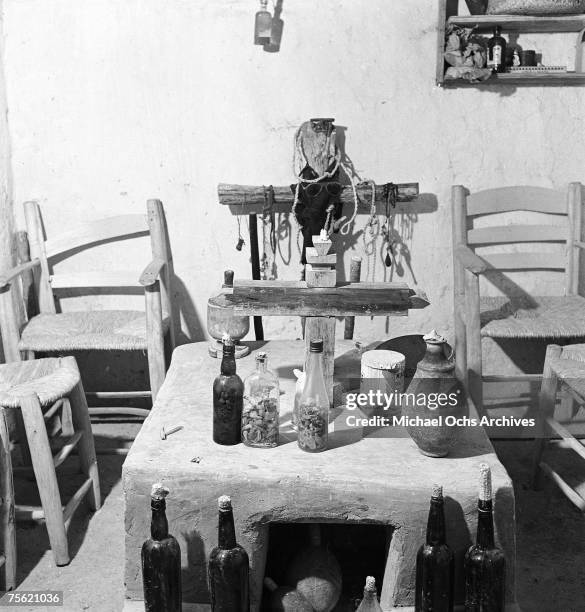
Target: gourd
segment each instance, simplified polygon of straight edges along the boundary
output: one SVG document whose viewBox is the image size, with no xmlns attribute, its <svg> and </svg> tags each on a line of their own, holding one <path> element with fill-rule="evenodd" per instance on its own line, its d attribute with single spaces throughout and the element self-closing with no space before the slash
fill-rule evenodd
<svg viewBox="0 0 585 612">
<path fill-rule="evenodd" d="M 310 604 L 315 612 L 330 612 L 336 605 L 341 594 L 342 582 L 341 570 L 338 562 L 334 555 L 321 545 L 321 530 L 319 525 L 313 523 L 310 527 L 310 546 L 303 549 L 294 557 L 286 573 L 286 583 L 293 585 L 296 589 Z"/>
<path fill-rule="evenodd" d="M 268 607 L 269 612 L 313 612 L 313 608 L 309 603 L 295 588 L 288 586 L 283 586 L 279 587 L 271 578 L 267 577 L 264 580 L 264 585 L 270 593 Z"/>
</svg>

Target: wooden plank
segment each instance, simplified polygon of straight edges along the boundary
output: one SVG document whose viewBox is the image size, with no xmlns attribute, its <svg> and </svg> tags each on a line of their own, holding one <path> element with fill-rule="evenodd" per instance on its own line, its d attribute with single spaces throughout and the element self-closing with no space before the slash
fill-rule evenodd
<svg viewBox="0 0 585 612">
<path fill-rule="evenodd" d="M 135 398 L 150 397 L 152 392 L 148 391 L 131 391 L 95 392 L 90 392 L 86 391 L 86 396 L 98 399 L 123 398 Z"/>
<path fill-rule="evenodd" d="M 526 210 L 546 213 L 567 215 L 567 204 L 564 193 L 550 189 L 530 186 L 517 186 L 497 188 L 481 191 L 471 194 L 467 198 L 467 212 L 468 216 L 498 213 L 520 210 Z"/>
<path fill-rule="evenodd" d="M 25 218 L 30 249 L 31 259 L 40 259 L 40 270 L 34 270 L 35 288 L 38 296 L 40 312 L 44 313 L 55 314 L 56 310 L 54 299 L 50 283 L 50 274 L 44 238 L 40 209 L 38 203 L 34 201 L 30 201 L 24 203 Z"/>
<path fill-rule="evenodd" d="M 94 272 L 78 273 L 56 274 L 50 277 L 51 287 L 55 290 L 73 288 L 110 287 L 136 287 L 140 286 L 136 272 L 128 271 L 107 271 L 105 272 Z"/>
<path fill-rule="evenodd" d="M 143 286 L 149 286 L 155 283 L 159 278 L 165 266 L 165 261 L 159 258 L 155 258 L 154 260 L 149 263 L 140 276 L 139 283 Z M 166 303 L 164 298 L 162 303 Z M 168 310 L 165 306 L 165 314 L 167 310 Z M 161 283 L 161 289 L 162 287 L 162 281 Z"/>
<path fill-rule="evenodd" d="M 34 260 L 20 264 L 8 270 L 0 275 L 0 288 L 4 288 L 10 284 L 12 280 L 35 268 L 40 265 L 40 261 L 38 259 L 34 259 Z"/>
<path fill-rule="evenodd" d="M 59 467 L 71 453 L 79 441 L 83 434 L 83 432 L 79 431 L 74 433 L 74 435 L 70 437 L 57 454 L 53 456 L 53 463 L 55 468 Z"/>
<path fill-rule="evenodd" d="M 66 529 L 67 529 L 75 511 L 93 484 L 92 479 L 88 477 L 71 498 L 66 505 L 63 511 L 63 520 Z"/>
<path fill-rule="evenodd" d="M 580 511 L 585 512 L 585 500 L 569 485 L 565 481 L 560 475 L 547 464 L 542 461 L 539 466 L 542 470 L 559 488 L 566 496 Z"/>
<path fill-rule="evenodd" d="M 571 183 L 567 194 L 568 204 L 568 217 L 572 235 L 567 238 L 566 284 L 566 289 L 567 295 L 579 295 L 580 287 L 580 264 L 581 254 L 579 248 L 576 243 L 581 241 L 584 236 L 583 229 L 583 193 L 581 183 Z"/>
<path fill-rule="evenodd" d="M 456 264 L 476 275 L 483 274 L 489 267 L 484 259 L 476 254 L 468 247 L 466 245 L 460 244 L 454 248 L 454 253 Z"/>
<path fill-rule="evenodd" d="M 54 238 L 48 239 L 45 244 L 46 254 L 49 259 L 63 253 L 82 247 L 88 247 L 96 243 L 117 238 L 148 234 L 149 229 L 145 215 L 129 214 L 110 217 L 82 224 Z"/>
<path fill-rule="evenodd" d="M 4 358 L 6 362 L 20 361 L 21 357 L 18 345 L 20 338 L 17 314 L 11 292 L 9 288 L 0 289 L 0 329 Z"/>
<path fill-rule="evenodd" d="M 164 348 L 164 334 L 162 324 L 162 309 L 160 287 L 159 282 L 157 281 L 152 285 L 145 287 L 146 311 L 147 335 L 147 345 L 149 376 L 153 404 L 164 380 L 166 371 Z"/>
<path fill-rule="evenodd" d="M 229 206 L 233 215 L 261 214 L 264 206 L 264 186 L 235 185 L 229 184 L 218 184 L 218 197 L 221 205 Z M 395 212 L 399 213 L 412 212 L 412 207 L 407 204 L 419 196 L 419 183 L 402 183 L 396 185 L 397 192 Z M 293 192 L 290 185 L 274 187 L 274 212 L 291 212 L 293 201 Z M 362 212 L 369 212 L 371 205 L 371 196 L 372 190 L 371 183 L 362 183 L 357 186 L 358 202 L 358 210 Z M 339 198 L 341 203 L 353 206 L 354 200 L 352 187 L 344 184 Z M 376 185 L 375 193 L 376 203 L 385 206 L 386 202 L 384 190 L 384 185 Z"/>
<path fill-rule="evenodd" d="M 496 25 L 500 25 L 505 32 L 527 32 L 536 33 L 543 32 L 547 33 L 556 32 L 578 32 L 585 27 L 585 16 L 582 15 L 548 16 L 543 17 L 533 16 L 499 15 L 472 15 L 468 16 L 453 16 L 448 19 L 448 24 L 457 25 L 464 28 L 472 28 L 477 27 L 480 31 L 492 30 Z"/>
<path fill-rule="evenodd" d="M 467 242 L 471 245 L 478 245 L 535 242 L 563 242 L 567 240 L 568 234 L 567 226 L 519 225 L 508 225 L 504 226 L 499 226 L 485 227 L 469 230 L 467 236 Z"/>
<path fill-rule="evenodd" d="M 481 334 L 480 311 L 480 301 L 479 278 L 476 274 L 465 271 L 466 325 L 467 351 L 467 368 L 466 378 L 468 382 L 468 389 L 474 405 L 478 411 L 483 412 L 483 382 Z"/>
<path fill-rule="evenodd" d="M 429 302 L 422 294 L 417 295 L 403 283 L 345 283 L 333 288 L 309 288 L 303 283 L 280 281 L 269 283 L 249 281 L 240 281 L 235 283 L 233 293 L 225 293 L 217 303 L 212 297 L 212 303 L 222 307 L 228 302 L 236 314 L 244 314 L 315 316 L 379 316 L 406 315 L 409 308 L 425 308 Z"/>
<path fill-rule="evenodd" d="M 440 86 L 444 83 L 445 64 L 444 55 L 446 44 L 445 45 L 447 16 L 447 0 L 439 0 L 438 7 L 438 18 L 436 54 L 436 83 Z"/>
<path fill-rule="evenodd" d="M 482 255 L 482 258 L 492 267 L 498 270 L 547 270 L 565 270 L 566 259 L 564 254 L 554 253 L 502 253 L 498 254 Z"/>
<path fill-rule="evenodd" d="M 2 502 L 0 506 L 0 529 L 2 536 L 2 547 L 5 558 L 5 563 L 3 567 L 4 581 L 0 586 L 5 590 L 15 589 L 16 583 L 17 553 L 16 538 L 13 477 L 10 450 L 10 441 L 5 409 L 0 409 L 0 469 L 1 473 L 0 486 L 0 494 Z"/>
<path fill-rule="evenodd" d="M 467 391 L 467 335 L 466 322 L 467 318 L 465 294 L 465 268 L 457 252 L 460 247 L 470 251 L 467 246 L 467 206 L 466 202 L 468 192 L 463 185 L 454 185 L 451 192 L 452 217 L 453 266 L 454 274 L 454 318 L 456 374 Z"/>
<path fill-rule="evenodd" d="M 493 74 L 488 80 L 477 83 L 473 83 L 464 79 L 445 78 L 442 86 L 452 88 L 467 87 L 490 88 L 496 86 L 520 86 L 524 85 L 529 86 L 568 86 L 585 84 L 585 74 L 573 72 L 554 72 L 544 73 L 541 72 L 537 73 L 509 73 Z"/>
<path fill-rule="evenodd" d="M 163 205 L 161 201 L 157 199 L 151 199 L 147 201 L 147 212 L 148 224 L 150 229 L 151 247 L 154 259 L 162 260 L 166 264 L 160 273 L 161 298 L 164 317 L 169 317 L 169 336 L 170 352 L 174 350 L 176 344 L 174 316 L 172 300 L 172 266 L 171 251 L 168 242 L 168 234 Z"/>
<path fill-rule="evenodd" d="M 21 305 L 20 322 L 21 326 L 39 313 L 34 284 L 34 275 L 32 271 L 22 272 L 20 285 L 21 291 Z M 16 242 L 17 264 L 23 264 L 31 261 L 28 237 L 26 231 L 18 231 L 16 234 Z"/>
</svg>

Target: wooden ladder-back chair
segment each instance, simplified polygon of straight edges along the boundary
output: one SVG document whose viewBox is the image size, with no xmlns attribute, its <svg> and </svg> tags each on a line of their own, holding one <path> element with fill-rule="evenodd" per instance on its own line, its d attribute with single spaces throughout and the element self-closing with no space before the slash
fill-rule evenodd
<svg viewBox="0 0 585 612">
<path fill-rule="evenodd" d="M 153 402 L 164 379 L 166 371 L 164 337 L 168 332 L 170 348 L 174 349 L 174 331 L 170 298 L 170 261 L 163 207 L 159 200 L 148 200 L 146 215 L 130 214 L 106 218 L 85 224 L 54 237 L 44 238 L 40 206 L 35 202 L 28 202 L 24 205 L 31 259 L 0 275 L 0 327 L 6 361 L 15 361 L 33 358 L 36 351 L 63 354 L 73 351 L 95 350 L 106 351 L 143 350 L 147 352 L 151 391 L 103 392 L 93 393 L 98 399 L 152 397 Z M 137 272 L 103 270 L 98 272 L 53 274 L 52 263 L 56 258 L 62 259 L 95 245 L 150 234 L 152 255 L 148 264 L 140 276 Z M 142 285 L 145 289 L 146 311 L 122 310 L 94 310 L 57 312 L 55 294 L 58 290 L 87 288 L 129 288 Z M 34 276 L 34 287 L 38 301 L 38 313 L 20 327 L 10 288 L 12 282 L 31 270 Z M 137 415 L 146 415 L 148 411 L 136 408 L 117 408 L 109 411 Z M 103 413 L 106 409 L 92 409 L 91 413 Z"/>
<path fill-rule="evenodd" d="M 536 187 L 509 187 L 486 190 L 471 194 L 464 186 L 454 186 L 452 190 L 453 222 L 455 343 L 458 374 L 465 382 L 472 400 L 478 410 L 483 410 L 483 381 L 504 381 L 510 377 L 500 376 L 483 377 L 482 369 L 482 339 L 486 337 L 497 339 L 537 339 L 566 340 L 585 337 L 585 299 L 579 295 L 579 269 L 580 251 L 584 248 L 582 223 L 583 191 L 580 183 L 571 183 L 566 192 Z M 480 276 L 523 270 L 553 270 L 565 274 L 564 296 L 533 296 L 521 291 L 518 295 L 490 297 L 480 295 Z M 519 244 L 525 243 L 554 243 L 567 245 L 563 252 L 508 252 L 478 256 L 475 251 L 476 247 Z M 555 225 L 502 224 L 500 213 L 509 213 L 516 211 L 529 211 L 545 214 L 550 222 L 554 216 Z M 474 220 L 491 215 L 495 225 L 474 227 Z M 527 375 L 512 378 L 533 380 L 535 376 Z"/>
</svg>

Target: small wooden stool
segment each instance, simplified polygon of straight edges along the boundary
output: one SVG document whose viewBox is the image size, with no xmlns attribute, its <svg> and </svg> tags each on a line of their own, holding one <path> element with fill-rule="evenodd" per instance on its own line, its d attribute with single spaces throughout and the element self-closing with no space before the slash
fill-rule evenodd
<svg viewBox="0 0 585 612">
<path fill-rule="evenodd" d="M 16 519 L 45 520 L 55 561 L 58 566 L 69 564 L 70 560 L 66 533 L 73 514 L 83 498 L 87 494 L 91 510 L 97 510 L 101 504 L 98 470 L 88 409 L 75 357 L 62 357 L 9 363 L 0 366 L 0 407 L 20 409 L 32 465 L 40 496 L 42 507 L 15 505 Z M 87 478 L 63 508 L 57 481 L 56 469 L 68 456 L 76 446 L 80 457 L 81 470 Z M 59 417 L 58 427 L 64 435 L 69 435 L 63 446 L 54 456 L 50 446 L 47 424 Z M 54 427 L 50 434 L 57 433 Z"/>
</svg>

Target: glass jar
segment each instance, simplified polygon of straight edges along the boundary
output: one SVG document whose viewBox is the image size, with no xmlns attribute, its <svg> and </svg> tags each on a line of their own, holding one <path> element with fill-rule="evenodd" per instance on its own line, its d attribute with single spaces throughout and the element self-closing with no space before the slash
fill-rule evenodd
<svg viewBox="0 0 585 612">
<path fill-rule="evenodd" d="M 267 354 L 259 351 L 256 355 L 256 370 L 245 379 L 244 386 L 244 396 L 242 418 L 242 440 L 244 444 L 251 447 L 269 448 L 278 446 L 279 424 L 279 407 L 280 395 L 278 378 L 274 373 L 267 369 Z"/>
<path fill-rule="evenodd" d="M 306 379 L 298 404 L 297 426 L 298 436 L 297 440 L 299 448 L 307 452 L 321 452 L 327 448 L 328 438 L 329 401 L 323 371 L 323 340 L 311 340 L 306 367 Z"/>
</svg>

